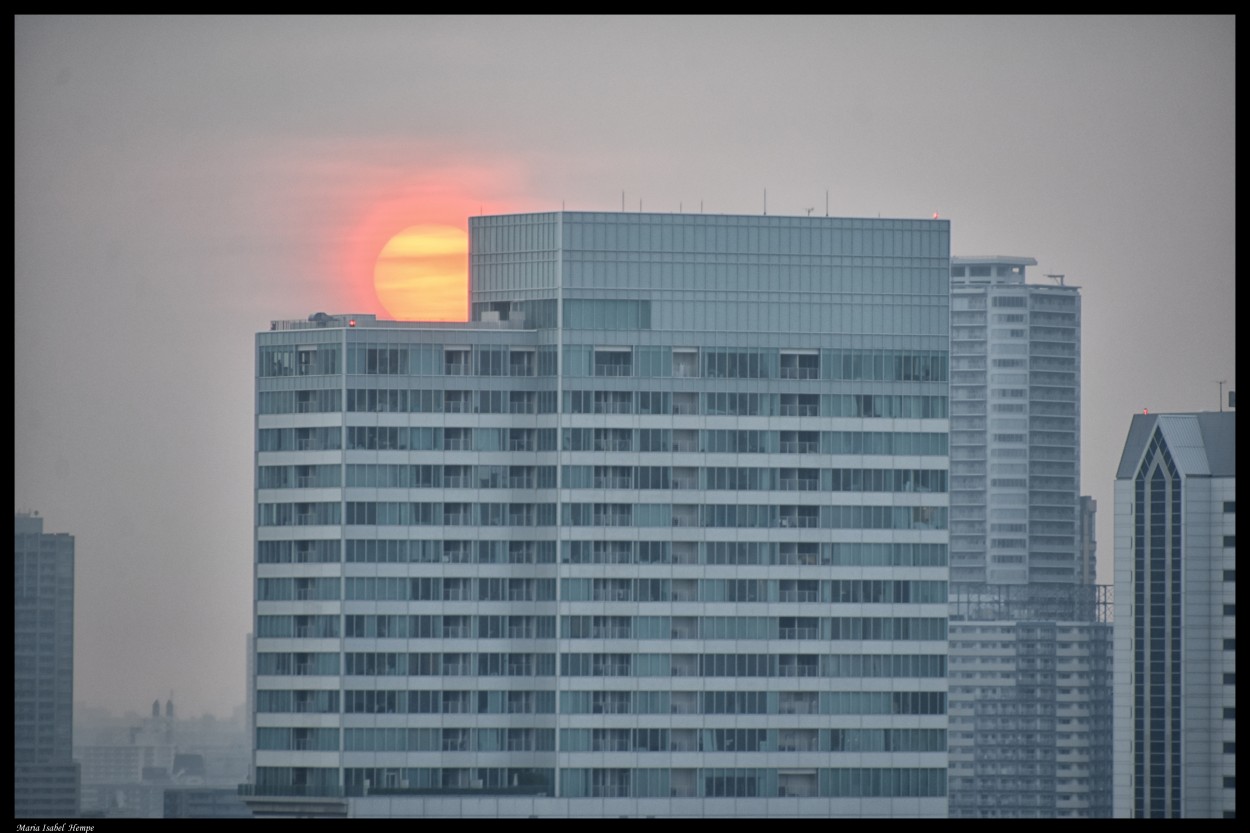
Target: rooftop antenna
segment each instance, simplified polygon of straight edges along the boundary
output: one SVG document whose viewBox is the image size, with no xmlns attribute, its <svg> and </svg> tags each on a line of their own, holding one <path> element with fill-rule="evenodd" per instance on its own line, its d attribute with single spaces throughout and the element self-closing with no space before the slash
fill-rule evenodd
<svg viewBox="0 0 1250 833">
<path fill-rule="evenodd" d="M 1056 285 L 1061 286 L 1065 286 L 1064 282 L 1065 274 L 1046 274 L 1045 277 L 1052 280 L 1056 282 Z"/>
<path fill-rule="evenodd" d="M 1223 402 L 1224 398 L 1223 389 L 1224 386 L 1227 382 L 1227 380 L 1216 380 L 1216 382 L 1219 386 L 1219 410 L 1222 414 L 1223 410 Z"/>
<path fill-rule="evenodd" d="M 767 216 L 767 191 L 765 187 L 763 194 L 764 200 L 763 205 L 764 203 L 764 208 L 763 212 L 764 216 Z"/>
<path fill-rule="evenodd" d="M 814 210 L 814 207 L 808 207 L 806 210 L 808 218 L 809 218 Z"/>
<path fill-rule="evenodd" d="M 829 190 L 827 187 L 826 192 L 826 205 L 825 216 L 828 217 L 829 215 Z"/>
</svg>

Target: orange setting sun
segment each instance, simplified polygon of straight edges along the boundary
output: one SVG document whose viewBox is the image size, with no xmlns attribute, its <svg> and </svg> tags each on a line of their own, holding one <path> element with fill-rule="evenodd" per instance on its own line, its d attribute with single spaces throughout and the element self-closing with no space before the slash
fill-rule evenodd
<svg viewBox="0 0 1250 833">
<path fill-rule="evenodd" d="M 404 229 L 389 240 L 378 255 L 374 269 L 374 285 L 380 305 L 396 320 L 450 321 L 466 321 L 468 317 L 467 264 L 468 243 L 466 231 L 448 225 L 416 225 Z"/>
</svg>

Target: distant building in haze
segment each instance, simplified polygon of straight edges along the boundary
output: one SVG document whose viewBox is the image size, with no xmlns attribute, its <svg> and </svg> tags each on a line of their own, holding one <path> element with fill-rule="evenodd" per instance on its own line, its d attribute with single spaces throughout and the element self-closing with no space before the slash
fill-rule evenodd
<svg viewBox="0 0 1250 833">
<path fill-rule="evenodd" d="M 1032 257 L 952 257 L 951 264 L 951 577 L 952 586 L 1070 584 L 1077 583 L 1080 463 L 1080 376 L 1081 313 L 1079 288 L 1062 284 L 1025 284 L 1026 267 L 1037 264 Z"/>
<path fill-rule="evenodd" d="M 1235 490 L 1235 413 L 1134 414 L 1117 473 L 1115 497 L 1115 816 L 1138 818 L 1235 818 Z"/>
<path fill-rule="evenodd" d="M 236 792 L 239 783 L 246 780 L 251 751 L 242 714 L 226 722 L 209 715 L 193 718 L 180 714 L 172 698 L 153 701 L 147 717 L 98 720 L 83 719 L 78 725 L 76 755 L 82 766 L 82 806 L 85 812 L 98 812 L 110 817 L 160 817 L 164 811 L 164 794 L 167 789 L 228 788 Z"/>
<path fill-rule="evenodd" d="M 1080 499 L 1078 546 L 1078 584 L 1089 586 L 1097 584 L 1097 558 L 1096 535 L 1097 502 L 1093 497 L 1082 495 Z"/>
<path fill-rule="evenodd" d="M 79 814 L 79 768 L 72 758 L 74 617 L 74 537 L 65 533 L 44 533 L 42 518 L 34 514 L 16 514 L 15 521 L 15 818 L 69 818 Z"/>
<path fill-rule="evenodd" d="M 196 787 L 191 788 L 171 787 L 163 790 L 163 818 L 251 818 L 252 814 L 236 789 Z"/>
</svg>

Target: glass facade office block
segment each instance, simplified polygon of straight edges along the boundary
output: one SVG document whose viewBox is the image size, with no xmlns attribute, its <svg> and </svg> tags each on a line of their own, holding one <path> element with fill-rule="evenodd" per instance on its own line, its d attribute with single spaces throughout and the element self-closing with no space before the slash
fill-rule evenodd
<svg viewBox="0 0 1250 833">
<path fill-rule="evenodd" d="M 949 482 L 949 225 L 941 221 L 560 212 L 470 219 L 470 323 L 381 322 L 364 314 L 276 322 L 257 342 L 257 734 L 255 791 L 272 795 L 348 796 L 365 815 L 380 792 L 415 814 L 420 803 L 456 796 L 498 813 L 723 815 L 745 805 L 758 815 L 945 815 Z"/>
<path fill-rule="evenodd" d="M 1134 415 L 1116 477 L 1116 652 L 1114 729 L 1115 755 L 1114 811 L 1117 817 L 1152 818 L 1235 818 L 1235 599 L 1235 412 L 1186 414 Z"/>
</svg>

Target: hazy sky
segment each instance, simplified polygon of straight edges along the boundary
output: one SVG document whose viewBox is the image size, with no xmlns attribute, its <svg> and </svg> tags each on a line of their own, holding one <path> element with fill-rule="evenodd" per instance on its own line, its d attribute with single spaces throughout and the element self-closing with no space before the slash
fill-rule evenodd
<svg viewBox="0 0 1250 833">
<path fill-rule="evenodd" d="M 467 214 L 559 209 L 620 210 L 622 190 L 629 210 L 758 213 L 800 214 L 829 205 L 834 216 L 949 217 L 954 255 L 1033 255 L 1032 279 L 1058 272 L 1083 289 L 1083 491 L 1099 499 L 1100 580 L 1111 581 L 1113 476 L 1132 412 L 1216 409 L 1220 378 L 1234 387 L 1235 20 L 1231 18 L 140 18 L 18 17 L 15 22 L 15 508 L 39 510 L 48 530 L 77 536 L 76 700 L 137 712 L 173 689 L 181 714 L 226 713 L 244 698 L 244 642 L 251 618 L 254 336 L 276 318 L 303 318 L 315 311 L 381 313 L 372 285 L 374 258 L 395 231 L 425 222 L 464 225 Z"/>
</svg>

